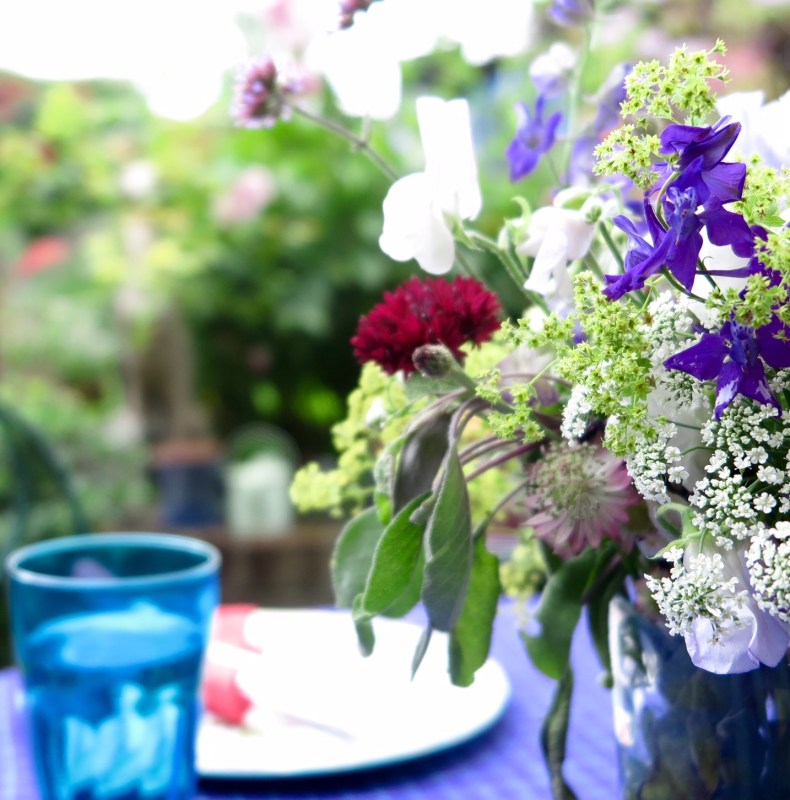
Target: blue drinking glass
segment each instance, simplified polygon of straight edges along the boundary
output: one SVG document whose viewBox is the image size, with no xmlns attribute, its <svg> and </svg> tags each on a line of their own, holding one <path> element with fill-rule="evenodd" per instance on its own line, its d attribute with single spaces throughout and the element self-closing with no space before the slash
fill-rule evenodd
<svg viewBox="0 0 790 800">
<path fill-rule="evenodd" d="M 208 543 L 184 536 L 136 533 L 83 534 L 45 541 L 18 549 L 6 558 L 11 624 L 16 657 L 24 676 L 26 702 L 38 779 L 43 800 L 192 800 L 195 786 L 194 749 L 199 712 L 199 682 L 212 614 L 219 600 L 220 553 Z"/>
</svg>

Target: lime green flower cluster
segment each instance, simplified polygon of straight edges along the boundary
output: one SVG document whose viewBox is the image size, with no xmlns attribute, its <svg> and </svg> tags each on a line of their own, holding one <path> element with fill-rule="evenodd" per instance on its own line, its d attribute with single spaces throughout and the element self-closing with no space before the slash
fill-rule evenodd
<svg viewBox="0 0 790 800">
<path fill-rule="evenodd" d="M 332 428 L 333 444 L 338 455 L 336 468 L 326 470 L 314 462 L 308 463 L 296 473 L 290 489 L 291 498 L 299 512 L 325 511 L 336 517 L 344 517 L 358 513 L 375 497 L 377 476 L 386 470 L 387 457 L 402 439 L 415 415 L 429 404 L 437 383 L 424 381 L 418 374 L 405 382 L 401 376 L 388 375 L 372 361 L 362 367 L 358 386 L 348 396 L 348 413 L 345 419 Z M 510 353 L 510 344 L 501 333 L 479 347 L 466 347 L 465 370 L 471 381 L 491 370 L 493 366 Z M 493 501 L 513 486 L 507 471 L 489 470 L 480 474 L 470 486 L 470 498 L 473 508 L 484 514 Z M 491 434 L 490 428 L 481 425 L 479 431 L 473 428 L 465 433 L 466 438 Z"/>
<path fill-rule="evenodd" d="M 379 454 L 402 434 L 410 419 L 404 412 L 408 404 L 403 381 L 387 374 L 370 361 L 362 368 L 358 387 L 348 395 L 348 416 L 332 428 L 333 442 L 338 454 L 337 468 L 323 471 L 316 462 L 311 462 L 297 472 L 290 490 L 291 499 L 300 512 L 325 511 L 336 517 L 357 513 L 370 502 L 375 490 L 372 477 L 376 460 Z"/>
<path fill-rule="evenodd" d="M 684 124 L 694 125 L 705 120 L 715 107 L 715 96 L 711 87 L 712 80 L 727 82 L 727 69 L 717 62 L 713 56 L 726 54 L 726 46 L 719 39 L 710 51 L 688 52 L 685 47 L 676 49 L 666 66 L 656 60 L 638 63 L 626 80 L 627 99 L 621 106 L 621 116 L 625 119 L 631 118 L 635 121 L 616 128 L 595 150 L 596 162 L 595 173 L 602 175 L 623 175 L 631 179 L 638 188 L 646 189 L 655 181 L 652 165 L 659 158 L 660 138 L 645 129 L 649 120 L 661 119 L 676 122 L 683 118 Z"/>
</svg>

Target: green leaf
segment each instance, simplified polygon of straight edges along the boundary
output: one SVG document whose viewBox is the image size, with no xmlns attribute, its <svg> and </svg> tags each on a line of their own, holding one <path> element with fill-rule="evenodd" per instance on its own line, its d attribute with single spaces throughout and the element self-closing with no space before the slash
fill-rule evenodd
<svg viewBox="0 0 790 800">
<path fill-rule="evenodd" d="M 381 614 L 388 617 L 402 617 L 412 609 L 419 602 L 424 578 L 424 571 L 425 561 L 424 548 L 420 553 L 418 561 L 413 570 L 409 581 L 400 596 L 389 606 Z"/>
<path fill-rule="evenodd" d="M 562 567 L 550 577 L 542 594 L 534 619 L 541 627 L 540 633 L 534 636 L 525 633 L 521 635 L 530 656 L 536 667 L 553 679 L 560 680 L 567 670 L 570 654 L 571 641 L 581 613 L 583 595 L 593 574 L 598 553 L 594 550 L 587 550 L 583 554 L 564 563 Z"/>
<path fill-rule="evenodd" d="M 361 654 L 366 657 L 370 656 L 373 651 L 375 643 L 375 636 L 370 617 L 363 614 L 360 609 L 361 605 L 362 596 L 358 595 L 353 604 L 353 621 L 355 626 L 358 644 Z"/>
<path fill-rule="evenodd" d="M 541 746 L 549 770 L 553 800 L 577 800 L 576 795 L 565 781 L 562 771 L 563 764 L 565 759 L 571 700 L 574 680 L 572 670 L 568 666 L 555 690 L 551 705 L 544 720 L 541 730 Z"/>
<path fill-rule="evenodd" d="M 452 392 L 460 388 L 467 388 L 465 384 L 459 382 L 458 378 L 454 373 L 441 378 L 427 377 L 415 371 L 409 378 L 405 385 L 407 400 L 414 401 L 426 396 L 431 397 L 442 395 Z"/>
<path fill-rule="evenodd" d="M 396 603 L 410 589 L 414 594 L 414 583 L 413 578 L 423 557 L 422 542 L 426 524 L 417 524 L 412 519 L 413 514 L 430 495 L 424 494 L 415 498 L 400 511 L 386 528 L 377 543 L 363 593 L 358 606 L 358 615 L 371 617 L 384 612 Z M 419 587 L 410 607 L 419 600 Z"/>
<path fill-rule="evenodd" d="M 397 512 L 415 497 L 432 490 L 434 481 L 448 450 L 448 433 L 451 417 L 449 411 L 430 417 L 407 438 L 401 450 L 393 486 L 393 505 Z"/>
<path fill-rule="evenodd" d="M 413 657 L 411 675 L 413 679 L 427 651 L 431 638 L 433 629 L 429 626 L 423 631 Z"/>
<path fill-rule="evenodd" d="M 486 661 L 490 648 L 492 630 L 501 589 L 499 578 L 499 560 L 487 550 L 484 537 L 480 535 L 475 542 L 472 568 L 465 602 L 460 615 L 451 633 L 450 644 L 450 672 L 453 683 L 460 686 L 469 686 L 474 680 L 474 674 Z"/>
<path fill-rule="evenodd" d="M 351 608 L 356 597 L 364 591 L 376 547 L 384 531 L 384 527 L 380 521 L 375 508 L 368 508 L 348 522 L 338 538 L 330 562 L 333 587 L 337 606 L 343 608 Z"/>
<path fill-rule="evenodd" d="M 589 627 L 592 640 L 602 664 L 607 674 L 607 681 L 611 682 L 611 662 L 609 648 L 608 625 L 610 601 L 622 588 L 625 579 L 629 573 L 628 568 L 622 563 L 608 575 L 606 582 L 599 587 L 595 593 L 588 595 L 587 606 Z"/>
<path fill-rule="evenodd" d="M 449 632 L 453 627 L 462 609 L 470 572 L 472 557 L 471 515 L 465 478 L 456 449 L 452 449 L 447 452 L 434 507 L 428 522 L 425 538 L 426 546 L 425 576 L 422 595 L 431 627 L 438 630 Z"/>
</svg>

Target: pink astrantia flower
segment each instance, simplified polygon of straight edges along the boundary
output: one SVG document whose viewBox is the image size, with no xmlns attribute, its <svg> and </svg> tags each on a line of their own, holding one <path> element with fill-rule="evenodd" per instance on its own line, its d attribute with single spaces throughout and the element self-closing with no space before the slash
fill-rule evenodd
<svg viewBox="0 0 790 800">
<path fill-rule="evenodd" d="M 529 512 L 524 524 L 533 528 L 537 537 L 549 544 L 555 553 L 563 557 L 577 556 L 588 547 L 599 547 L 604 537 L 618 541 L 630 549 L 631 539 L 625 528 L 628 522 L 628 508 L 640 501 L 623 462 L 607 451 L 595 445 L 586 444 L 572 448 L 561 446 L 547 450 L 544 458 L 533 466 L 531 475 L 532 481 L 526 504 Z"/>
</svg>

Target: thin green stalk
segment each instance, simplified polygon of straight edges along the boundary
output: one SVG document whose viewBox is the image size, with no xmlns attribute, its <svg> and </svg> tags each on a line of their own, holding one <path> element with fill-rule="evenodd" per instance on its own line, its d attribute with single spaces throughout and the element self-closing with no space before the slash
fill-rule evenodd
<svg viewBox="0 0 790 800">
<path fill-rule="evenodd" d="M 299 106 L 290 103 L 289 107 L 297 114 L 326 129 L 351 143 L 355 150 L 362 152 L 392 181 L 397 180 L 399 176 L 395 169 L 375 150 L 371 147 L 367 138 L 361 138 L 342 125 L 320 115 L 314 114 Z"/>
<path fill-rule="evenodd" d="M 511 278 L 523 293 L 531 299 L 533 299 L 530 295 L 524 288 L 524 283 L 529 275 L 523 273 L 521 266 L 516 260 L 511 258 L 509 253 L 502 250 L 494 240 L 475 230 L 471 229 L 463 229 L 462 238 L 466 238 L 468 242 L 496 256 L 503 265 Z"/>
<path fill-rule="evenodd" d="M 603 239 L 612 255 L 618 264 L 621 273 L 625 271 L 625 266 L 623 257 L 612 236 L 606 224 L 602 220 L 598 227 Z"/>
<path fill-rule="evenodd" d="M 468 481 L 517 457 L 538 448 L 542 444 L 539 442 L 533 442 L 520 445 L 509 451 L 497 457 L 492 459 L 471 472 L 466 477 Z"/>
</svg>

